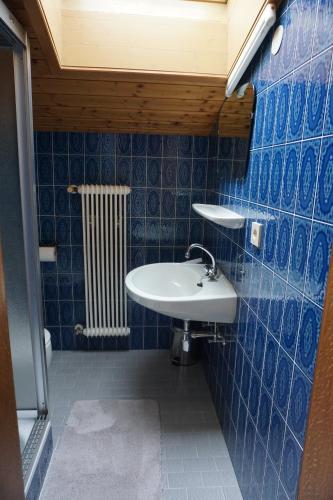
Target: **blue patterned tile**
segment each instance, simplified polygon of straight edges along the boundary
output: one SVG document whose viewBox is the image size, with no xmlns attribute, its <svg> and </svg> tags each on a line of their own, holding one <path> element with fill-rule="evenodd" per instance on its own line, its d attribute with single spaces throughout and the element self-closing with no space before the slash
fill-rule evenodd
<svg viewBox="0 0 333 500">
<path fill-rule="evenodd" d="M 68 152 L 68 134 L 65 132 L 54 132 L 53 135 L 53 153 L 56 154 L 67 154 Z"/>
<path fill-rule="evenodd" d="M 72 279 L 72 275 L 70 274 L 59 274 L 58 277 L 58 283 L 57 283 L 59 291 L 59 297 L 63 300 L 72 300 L 73 298 Z"/>
<path fill-rule="evenodd" d="M 84 300 L 85 296 L 85 279 L 83 274 L 81 273 L 74 273 L 72 276 L 73 296 L 77 300 Z"/>
<path fill-rule="evenodd" d="M 52 185 L 53 183 L 53 164 L 52 155 L 48 154 L 40 154 L 37 156 L 38 174 L 38 181 L 39 185 Z"/>
<path fill-rule="evenodd" d="M 163 137 L 163 156 L 166 157 L 177 157 L 179 136 L 175 136 L 169 135 Z"/>
<path fill-rule="evenodd" d="M 287 492 L 291 498 L 295 498 L 298 482 L 302 452 L 301 449 L 292 435 L 291 432 L 287 430 L 286 432 L 283 451 L 283 455 L 281 463 L 281 479 L 284 486 Z"/>
<path fill-rule="evenodd" d="M 193 138 L 189 136 L 180 136 L 178 142 L 178 154 L 179 158 L 185 158 L 192 157 L 193 149 Z"/>
<path fill-rule="evenodd" d="M 199 159 L 194 159 L 193 162 L 192 184 L 192 188 L 197 189 L 205 189 L 206 185 L 207 164 L 207 160 Z"/>
<path fill-rule="evenodd" d="M 147 136 L 143 134 L 133 134 L 132 139 L 132 155 L 135 156 L 146 156 L 147 150 Z"/>
<path fill-rule="evenodd" d="M 54 191 L 53 187 L 47 186 L 40 186 L 39 191 L 39 205 L 40 215 L 50 215 L 54 214 Z"/>
<path fill-rule="evenodd" d="M 161 208 L 161 213 L 162 217 L 167 217 L 174 218 L 175 216 L 175 192 L 172 190 L 168 189 L 164 189 L 163 191 L 162 189 Z"/>
<path fill-rule="evenodd" d="M 146 202 L 146 194 L 144 189 L 140 188 L 135 188 L 132 190 L 131 197 L 131 213 L 132 217 L 141 217 L 145 214 Z"/>
<path fill-rule="evenodd" d="M 189 240 L 192 242 L 197 242 L 201 243 L 203 239 L 203 221 L 201 220 L 197 220 L 193 219 L 190 221 L 190 225 Z"/>
<path fill-rule="evenodd" d="M 193 157 L 198 158 L 203 158 L 207 156 L 208 150 L 208 137 L 204 136 L 195 136 L 193 140 Z"/>
<path fill-rule="evenodd" d="M 147 192 L 147 200 L 146 213 L 147 217 L 157 217 L 160 215 L 161 195 L 161 191 L 159 190 L 148 189 Z"/>
<path fill-rule="evenodd" d="M 288 118 L 289 112 L 291 88 L 291 83 L 288 77 L 279 84 L 279 91 L 277 103 L 276 122 L 274 136 L 274 144 L 280 144 L 285 142 L 286 135 L 287 131 Z"/>
<path fill-rule="evenodd" d="M 245 351 L 248 356 L 250 360 L 252 360 L 253 352 L 254 341 L 256 332 L 256 319 L 252 311 L 250 310 L 249 309 L 247 320 L 246 334 L 245 341 Z"/>
<path fill-rule="evenodd" d="M 234 150 L 234 138 L 230 137 L 220 137 L 219 140 L 219 144 L 218 157 L 221 159 L 231 159 L 233 158 Z"/>
<path fill-rule="evenodd" d="M 84 134 L 80 132 L 70 132 L 69 135 L 69 153 L 72 154 L 83 154 L 84 152 Z"/>
<path fill-rule="evenodd" d="M 257 424 L 259 433 L 261 437 L 265 443 L 267 442 L 270 420 L 272 404 L 272 400 L 264 388 L 263 387 L 260 396 L 259 407 L 258 422 Z"/>
<path fill-rule="evenodd" d="M 278 228 L 279 216 L 277 211 L 273 210 L 268 210 L 268 218 L 264 235 L 264 263 L 271 267 L 274 267 L 274 260 L 276 248 L 275 242 L 276 242 Z"/>
<path fill-rule="evenodd" d="M 296 64 L 299 65 L 310 59 L 313 42 L 313 36 L 315 24 L 313 19 L 314 13 L 314 6 L 312 0 L 301 0 L 298 2 L 299 6 L 299 11 L 300 27 L 298 31 L 297 41 L 296 46 Z"/>
<path fill-rule="evenodd" d="M 294 226 L 291 244 L 290 259 L 290 263 L 288 277 L 288 282 L 295 286 L 301 291 L 303 291 L 304 285 L 305 273 L 307 261 L 310 237 L 311 225 L 312 224 L 305 219 L 296 217 L 294 219 Z"/>
<path fill-rule="evenodd" d="M 276 469 L 279 470 L 281 461 L 282 449 L 282 445 L 284 437 L 285 429 L 285 423 L 280 413 L 277 409 L 275 405 L 273 405 L 271 417 L 271 423 L 269 432 L 268 447 L 268 453 Z"/>
<path fill-rule="evenodd" d="M 331 67 L 331 76 L 328 89 L 328 98 L 326 114 L 324 128 L 323 133 L 324 135 L 331 134 L 333 133 L 333 71 Z"/>
<path fill-rule="evenodd" d="M 178 190 L 176 194 L 176 217 L 179 218 L 187 218 L 190 216 L 191 206 L 191 191 L 189 190 L 181 190 L 183 191 Z"/>
<path fill-rule="evenodd" d="M 281 190 L 281 183 L 283 170 L 284 156 L 285 152 L 283 147 L 274 147 L 272 150 L 272 165 L 270 178 L 269 195 L 269 206 L 278 208 L 280 206 Z"/>
<path fill-rule="evenodd" d="M 332 57 L 332 51 L 323 53 L 325 54 L 313 60 L 311 66 L 309 80 L 309 90 L 307 102 L 307 110 L 304 131 L 304 138 L 314 137 L 321 135 L 323 127 L 325 106 L 327 94 L 328 84 L 330 65 Z"/>
<path fill-rule="evenodd" d="M 303 143 L 298 183 L 298 189 L 296 203 L 296 212 L 301 215 L 311 217 L 313 209 L 315 184 L 318 170 L 318 165 L 320 146 L 320 140 Z"/>
<path fill-rule="evenodd" d="M 115 135 L 110 133 L 103 133 L 102 135 L 101 133 L 100 147 L 100 151 L 102 155 L 114 155 L 115 151 Z"/>
<path fill-rule="evenodd" d="M 268 326 L 268 322 L 270 306 L 271 295 L 271 291 L 273 280 L 272 272 L 263 266 L 262 270 L 260 283 L 259 290 L 258 313 L 258 318 L 262 321 L 264 325 Z"/>
<path fill-rule="evenodd" d="M 282 185 L 281 200 L 281 204 L 280 202 L 281 209 L 288 211 L 293 212 L 295 207 L 296 194 L 296 190 L 298 170 L 300 158 L 300 149 L 301 151 L 300 143 L 295 143 L 297 144 L 288 145 L 285 150 L 285 160 L 284 164 Z"/>
<path fill-rule="evenodd" d="M 147 146 L 147 156 L 153 156 L 158 157 L 162 156 L 162 137 L 159 135 L 148 135 Z"/>
<path fill-rule="evenodd" d="M 134 157 L 132 159 L 132 186 L 135 187 L 142 187 L 146 186 L 146 158 Z"/>
<path fill-rule="evenodd" d="M 259 185 L 258 202 L 262 204 L 268 204 L 268 198 L 269 184 L 271 172 L 272 150 L 270 147 L 269 149 L 265 149 L 261 157 L 260 167 L 259 180 Z"/>
<path fill-rule="evenodd" d="M 177 173 L 177 160 L 173 158 L 168 158 L 163 160 L 162 169 L 162 187 L 165 188 L 172 188 L 176 187 Z"/>
<path fill-rule="evenodd" d="M 286 285 L 282 280 L 275 276 L 272 287 L 270 306 L 269 321 L 269 330 L 275 338 L 279 341 L 281 330 L 281 323 L 284 305 L 285 303 L 285 295 Z"/>
<path fill-rule="evenodd" d="M 69 215 L 70 211 L 69 201 L 71 196 L 67 191 L 67 187 L 63 186 L 56 186 L 55 189 L 55 215 L 57 216 L 62 215 L 67 216 L 65 215 Z"/>
<path fill-rule="evenodd" d="M 46 327 L 51 326 L 55 326 L 59 325 L 59 305 L 58 301 L 50 301 L 46 300 L 44 304 L 45 308 L 45 325 Z"/>
<path fill-rule="evenodd" d="M 322 142 L 320 164 L 319 169 L 318 186 L 315 204 L 315 210 L 314 217 L 320 220 L 332 223 L 333 219 L 333 143 L 332 138 L 325 138 Z"/>
<path fill-rule="evenodd" d="M 256 152 L 253 152 L 250 157 L 250 162 L 249 169 L 251 173 L 250 192 L 250 201 L 252 202 L 257 202 L 259 183 L 259 170 L 261 158 L 260 153 Z"/>
<path fill-rule="evenodd" d="M 85 153 L 89 155 L 90 154 L 98 154 L 100 151 L 100 134 L 98 133 L 93 132 L 91 133 L 86 133 L 85 136 Z"/>
<path fill-rule="evenodd" d="M 286 289 L 285 299 L 285 303 L 282 321 L 281 326 L 281 336 L 280 341 L 282 346 L 289 355 L 294 359 L 296 347 L 298 331 L 300 322 L 302 305 L 302 296 L 291 287 L 287 286 Z"/>
<path fill-rule="evenodd" d="M 46 301 L 47 300 L 57 300 L 58 298 L 58 285 L 57 276 L 55 275 L 44 275 L 43 280 L 43 295 Z"/>
<path fill-rule="evenodd" d="M 58 271 L 61 272 L 71 272 L 71 248 L 67 246 L 62 247 L 60 245 L 57 249 L 57 263 Z"/>
<path fill-rule="evenodd" d="M 278 349 L 278 345 L 274 338 L 269 334 L 267 337 L 265 353 L 263 375 L 263 382 L 269 394 L 273 394 L 273 385 L 275 380 L 275 376 L 277 364 Z"/>
<path fill-rule="evenodd" d="M 321 311 L 319 308 L 310 302 L 304 300 L 300 326 L 300 330 L 296 354 L 296 362 L 306 375 L 312 380 L 313 378 L 314 369 L 318 340 L 320 331 Z"/>
<path fill-rule="evenodd" d="M 290 404 L 288 414 L 288 424 L 293 433 L 302 447 L 304 443 L 305 434 L 311 390 L 311 383 L 299 369 L 295 367 L 291 389 Z"/>
<path fill-rule="evenodd" d="M 138 349 L 143 349 L 143 328 L 141 327 L 131 327 L 131 333 L 130 337 L 131 343 L 131 349 L 137 350 Z"/>
<path fill-rule="evenodd" d="M 131 183 L 131 159 L 126 157 L 118 157 L 117 159 L 116 174 L 116 184 L 124 185 L 128 185 L 128 187 Z"/>
<path fill-rule="evenodd" d="M 84 156 L 82 155 L 70 155 L 69 158 L 69 182 L 72 184 L 81 185 L 79 184 L 84 184 Z"/>
<path fill-rule="evenodd" d="M 333 36 L 331 27 L 331 22 L 333 14 L 333 6 L 330 0 L 319 0 L 318 9 L 315 28 L 314 43 L 314 53 L 318 52 L 328 47 L 333 44 Z"/>
<path fill-rule="evenodd" d="M 68 217 L 57 217 L 56 220 L 56 240 L 57 244 L 64 245 L 69 245 L 71 240 L 70 237 L 71 233 L 70 228 L 70 218 Z"/>
<path fill-rule="evenodd" d="M 72 304 L 74 304 L 73 319 L 74 324 L 80 323 L 78 324 L 84 324 L 85 322 L 85 303 L 81 300 L 77 300 Z"/>
<path fill-rule="evenodd" d="M 258 374 L 261 379 L 262 374 L 263 364 L 264 359 L 265 345 L 267 332 L 259 321 L 257 324 L 254 345 L 254 349 L 252 363 Z"/>
<path fill-rule="evenodd" d="M 140 246 L 144 244 L 145 236 L 145 219 L 141 218 L 136 218 L 132 217 L 131 220 L 131 245 Z"/>
<path fill-rule="evenodd" d="M 264 146 L 271 145 L 273 141 L 273 137 L 275 121 L 276 111 L 277 91 L 277 87 L 273 86 L 267 91 L 266 100 L 266 107 L 264 125 L 264 132 L 262 145 Z"/>
<path fill-rule="evenodd" d="M 314 223 L 312 227 L 312 232 L 309 253 L 309 257 L 306 275 L 305 294 L 321 306 L 323 306 L 327 281 L 330 259 L 331 250 L 333 239 L 333 227 L 324 225 L 319 223 Z"/>
<path fill-rule="evenodd" d="M 189 233 L 189 221 L 186 219 L 176 219 L 175 222 L 175 245 L 185 247 L 188 245 Z M 181 257 L 183 260 L 184 256 L 184 251 L 182 247 L 181 252 Z M 178 259 L 175 258 L 176 262 Z"/>
<path fill-rule="evenodd" d="M 115 184 L 115 162 L 113 158 L 108 156 L 106 157 L 102 157 L 101 160 L 101 183 L 104 184 Z"/>
<path fill-rule="evenodd" d="M 99 184 L 100 182 L 100 158 L 97 156 L 86 156 L 85 161 L 85 182 L 88 184 Z"/>
<path fill-rule="evenodd" d="M 251 396 L 249 399 L 249 411 L 253 419 L 256 420 L 257 415 L 258 411 L 259 400 L 260 390 L 260 380 L 253 370 L 252 372 L 251 376 L 251 380 L 250 391 Z"/>
<path fill-rule="evenodd" d="M 303 130 L 304 119 L 308 82 L 308 78 L 310 65 L 308 64 L 296 71 L 293 77 L 290 106 L 289 123 L 287 137 L 287 141 L 293 141 L 301 139 Z"/>
<path fill-rule="evenodd" d="M 76 346 L 76 340 L 74 330 L 72 326 L 70 327 L 61 327 L 61 336 L 62 350 L 75 350 Z"/>
<path fill-rule="evenodd" d="M 116 139 L 116 153 L 119 155 L 130 156 L 132 152 L 132 146 L 131 135 L 129 134 L 117 134 Z"/>
<path fill-rule="evenodd" d="M 147 161 L 147 186 L 150 187 L 161 187 L 161 159 L 152 158 L 148 158 Z"/>
<path fill-rule="evenodd" d="M 50 132 L 39 132 L 37 135 L 37 152 L 40 153 L 52 153 L 52 133 Z"/>
<path fill-rule="evenodd" d="M 70 215 L 73 216 L 80 216 L 82 212 L 82 210 L 81 197 L 76 195 L 70 195 L 69 201 L 70 203 Z"/>
<path fill-rule="evenodd" d="M 263 135 L 264 124 L 265 108 L 265 94 L 260 94 L 257 101 L 256 110 L 254 119 L 253 134 L 253 147 L 259 147 L 262 145 Z"/>
<path fill-rule="evenodd" d="M 54 243 L 55 241 L 55 221 L 53 217 L 49 216 L 40 216 L 39 218 L 40 232 L 40 245 L 50 245 Z"/>
<path fill-rule="evenodd" d="M 291 381 L 292 377 L 292 371 L 293 365 L 291 360 L 281 348 L 279 354 L 276 375 L 276 380 L 274 392 L 274 402 L 284 418 L 286 418 L 289 399 Z"/>
<path fill-rule="evenodd" d="M 72 249 L 72 268 L 73 272 L 83 272 L 84 266 L 83 248 L 80 246 L 73 246 Z"/>
<path fill-rule="evenodd" d="M 73 302 L 69 301 L 61 301 L 59 302 L 60 308 L 60 321 L 62 325 L 72 325 L 73 323 Z"/>
<path fill-rule="evenodd" d="M 150 219 L 146 219 L 146 244 L 150 246 L 157 246 L 159 245 L 160 235 L 160 219 L 152 219 L 148 218 Z"/>
<path fill-rule="evenodd" d="M 277 271 L 282 277 L 286 278 L 288 273 L 289 258 L 290 252 L 290 244 L 292 233 L 293 218 L 288 215 L 281 214 L 279 222 L 276 247 L 276 267 Z"/>
</svg>

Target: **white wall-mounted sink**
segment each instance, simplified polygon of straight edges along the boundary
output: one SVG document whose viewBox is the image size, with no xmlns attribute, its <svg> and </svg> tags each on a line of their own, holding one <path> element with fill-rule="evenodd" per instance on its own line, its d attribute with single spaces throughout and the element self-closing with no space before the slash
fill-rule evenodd
<svg viewBox="0 0 333 500">
<path fill-rule="evenodd" d="M 192 204 L 193 210 L 203 217 L 219 225 L 229 228 L 235 229 L 239 229 L 243 227 L 245 223 L 245 218 L 241 215 L 223 206 L 206 204 L 196 204 Z"/>
<path fill-rule="evenodd" d="M 148 308 L 165 315 L 185 320 L 219 322 L 224 323 L 231 323 L 235 320 L 237 295 L 233 287 L 222 273 L 215 281 L 210 281 L 206 278 L 203 264 L 175 263 L 158 263 L 139 267 L 131 271 L 126 278 L 126 285 L 129 296 L 135 301 Z"/>
</svg>

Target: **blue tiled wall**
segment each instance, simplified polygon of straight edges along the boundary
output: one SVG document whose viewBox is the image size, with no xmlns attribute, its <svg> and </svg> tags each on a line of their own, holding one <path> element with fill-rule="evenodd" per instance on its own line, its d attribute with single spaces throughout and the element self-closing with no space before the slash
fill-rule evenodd
<svg viewBox="0 0 333 500">
<path fill-rule="evenodd" d="M 170 319 L 146 310 L 134 302 L 129 302 L 129 323 L 131 334 L 129 339 L 103 338 L 88 339 L 82 335 L 75 337 L 73 328 L 76 323 L 85 323 L 81 203 L 80 195 L 69 195 L 66 190 L 68 184 L 127 184 L 133 188 L 130 195 L 128 268 L 160 261 L 182 261 L 189 241 L 203 241 L 203 220 L 191 212 L 191 203 L 205 201 L 208 148 L 208 137 L 110 134 L 41 132 L 36 134 L 36 152 L 38 191 L 38 211 L 41 245 L 57 244 L 58 263 L 42 263 L 44 310 L 45 326 L 51 331 L 53 349 L 82 349 L 165 348 L 169 347 Z"/>
<path fill-rule="evenodd" d="M 236 323 L 225 331 L 235 341 L 224 346 L 211 344 L 206 346 L 206 367 L 216 406 L 245 500 L 295 499 L 296 495 L 321 320 L 333 233 L 333 86 L 332 82 L 333 18 L 333 2 L 325 0 L 296 0 L 282 5 L 279 20 L 285 30 L 281 49 L 275 57 L 270 54 L 271 35 L 252 64 L 251 72 L 257 95 L 254 126 L 247 175 L 242 180 L 229 173 L 237 169 L 238 153 L 233 139 L 221 141 L 218 151 L 212 142 L 209 163 L 210 188 L 206 198 L 212 202 L 230 205 L 246 214 L 248 218 L 245 229 L 239 230 L 226 230 L 208 223 L 204 241 L 217 255 L 240 297 Z M 250 224 L 253 219 L 263 223 L 263 245 L 258 249 L 250 244 Z"/>
</svg>

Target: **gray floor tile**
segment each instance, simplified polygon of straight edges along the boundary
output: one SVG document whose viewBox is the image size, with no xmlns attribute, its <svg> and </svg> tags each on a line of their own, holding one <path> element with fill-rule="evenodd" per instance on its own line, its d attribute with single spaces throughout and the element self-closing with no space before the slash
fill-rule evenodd
<svg viewBox="0 0 333 500">
<path fill-rule="evenodd" d="M 225 498 L 225 500 L 243 500 L 239 487 L 238 486 L 236 487 L 223 487 L 223 491 Z"/>
<path fill-rule="evenodd" d="M 162 500 L 188 500 L 187 493 L 188 492 L 184 489 L 170 489 L 168 490 L 164 490 L 162 496 Z"/>
<path fill-rule="evenodd" d="M 195 472 L 184 472 L 182 473 L 169 473 L 168 478 L 169 488 L 187 488 L 193 486 L 203 486 L 201 475 Z"/>
<path fill-rule="evenodd" d="M 103 352 L 54 352 L 52 364 L 49 370 L 50 411 L 53 422 L 53 436 L 56 444 L 63 430 L 72 402 L 81 399 L 153 398 L 160 404 L 161 424 L 163 500 L 242 500 L 224 438 L 222 434 L 211 397 L 200 364 L 186 368 L 175 367 L 170 363 L 168 351 L 149 351 Z"/>
<path fill-rule="evenodd" d="M 225 500 L 224 493 L 223 495 L 223 490 L 220 488 L 189 488 L 188 491 L 188 500 Z"/>
</svg>

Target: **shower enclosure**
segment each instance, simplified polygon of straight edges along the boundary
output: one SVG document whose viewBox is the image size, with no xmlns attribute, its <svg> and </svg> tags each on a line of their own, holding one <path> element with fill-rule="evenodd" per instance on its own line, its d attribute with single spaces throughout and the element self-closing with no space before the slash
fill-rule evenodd
<svg viewBox="0 0 333 500">
<path fill-rule="evenodd" d="M 40 275 L 38 252 L 38 237 L 33 156 L 33 137 L 29 46 L 27 36 L 6 7 L 0 0 L 0 111 L 0 239 L 3 252 L 3 261 L 11 353 L 14 379 L 17 412 L 25 489 L 27 494 L 36 466 L 35 461 L 40 451 L 39 447 L 49 429 L 47 417 L 47 392 L 45 354 L 42 320 Z"/>
</svg>

